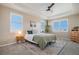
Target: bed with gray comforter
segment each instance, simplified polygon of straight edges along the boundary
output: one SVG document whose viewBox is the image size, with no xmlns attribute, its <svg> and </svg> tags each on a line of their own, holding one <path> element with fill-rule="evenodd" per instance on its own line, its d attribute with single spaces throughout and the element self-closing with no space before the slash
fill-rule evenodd
<svg viewBox="0 0 79 59">
<path fill-rule="evenodd" d="M 47 43 L 52 42 L 56 42 L 56 35 L 54 34 L 42 34 L 40 35 L 34 35 L 33 40 L 33 41 L 37 43 L 41 49 L 44 49 L 46 47 Z"/>
</svg>

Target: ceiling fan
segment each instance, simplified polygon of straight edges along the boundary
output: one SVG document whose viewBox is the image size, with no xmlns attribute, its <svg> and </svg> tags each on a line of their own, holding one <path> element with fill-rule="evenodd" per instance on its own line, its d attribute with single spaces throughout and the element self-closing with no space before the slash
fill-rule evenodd
<svg viewBox="0 0 79 59">
<path fill-rule="evenodd" d="M 55 3 L 53 3 L 49 6 L 48 7 L 46 10 L 46 11 L 50 11 L 52 7 L 53 7 Z"/>
<path fill-rule="evenodd" d="M 39 11 L 44 12 L 50 12 L 50 13 L 54 11 L 50 9 L 55 5 L 55 3 L 51 3 L 44 11 L 44 9 Z"/>
</svg>

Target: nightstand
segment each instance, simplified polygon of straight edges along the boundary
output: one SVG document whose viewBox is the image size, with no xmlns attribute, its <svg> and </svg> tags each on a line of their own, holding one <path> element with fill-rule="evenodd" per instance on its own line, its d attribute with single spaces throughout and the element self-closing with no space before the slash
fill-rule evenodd
<svg viewBox="0 0 79 59">
<path fill-rule="evenodd" d="M 19 35 L 21 36 L 16 36 L 16 41 L 17 43 L 21 42 L 25 42 L 24 36 L 23 36 Z"/>
</svg>

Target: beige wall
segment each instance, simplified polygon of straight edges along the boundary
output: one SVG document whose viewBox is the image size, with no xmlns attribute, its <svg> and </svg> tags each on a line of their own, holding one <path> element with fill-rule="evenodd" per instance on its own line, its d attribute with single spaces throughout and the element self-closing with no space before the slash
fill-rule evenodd
<svg viewBox="0 0 79 59">
<path fill-rule="evenodd" d="M 35 20 L 33 21 L 38 22 L 40 18 L 29 14 L 23 13 L 19 11 L 12 9 L 2 6 L 0 6 L 0 45 L 7 44 L 8 43 L 15 42 L 15 34 L 10 32 L 10 13 L 13 12 L 23 15 L 23 28 L 24 26 L 23 30 L 25 30 L 29 29 L 30 25 L 29 27 L 30 24 L 29 23 L 30 20 Z"/>
<path fill-rule="evenodd" d="M 62 39 L 64 36 L 64 39 L 69 38 L 69 34 L 71 30 L 74 26 L 79 26 L 79 15 L 72 15 L 70 16 L 64 17 L 55 19 L 49 20 L 49 25 L 51 25 L 52 21 L 55 20 L 59 20 L 64 18 L 68 18 L 69 27 L 68 28 L 68 32 L 52 32 L 56 34 L 58 38 Z"/>
<path fill-rule="evenodd" d="M 73 15 L 68 17 L 69 21 L 69 31 L 71 31 L 71 29 L 75 26 L 79 26 L 79 15 Z"/>
</svg>

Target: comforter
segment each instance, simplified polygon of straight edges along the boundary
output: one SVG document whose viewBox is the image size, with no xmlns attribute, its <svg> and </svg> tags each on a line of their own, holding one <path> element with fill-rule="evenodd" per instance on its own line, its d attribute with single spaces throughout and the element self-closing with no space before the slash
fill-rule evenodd
<svg viewBox="0 0 79 59">
<path fill-rule="evenodd" d="M 42 49 L 44 49 L 46 47 L 47 43 L 52 42 L 56 42 L 56 35 L 52 34 L 45 34 L 43 35 L 36 35 L 33 37 L 33 41 L 37 43 L 38 43 L 39 47 Z"/>
</svg>

